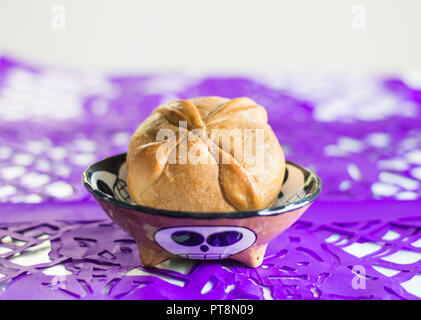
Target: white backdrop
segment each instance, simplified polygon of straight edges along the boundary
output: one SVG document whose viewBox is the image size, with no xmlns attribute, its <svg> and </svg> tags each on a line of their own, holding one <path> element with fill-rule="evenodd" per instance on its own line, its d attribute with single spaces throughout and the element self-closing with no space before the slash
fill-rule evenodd
<svg viewBox="0 0 421 320">
<path fill-rule="evenodd" d="M 246 71 L 254 69 L 277 68 L 285 70 L 361 71 L 401 71 L 421 67 L 421 0 L 292 0 L 286 1 L 252 0 L 107 0 L 0 0 L 0 47 L 4 52 L 45 64 L 86 68 L 105 71 L 180 70 Z M 354 23 L 361 22 L 361 8 L 365 9 L 365 29 L 356 29 Z M 62 24 L 63 10 L 65 15 L 64 28 Z"/>
</svg>

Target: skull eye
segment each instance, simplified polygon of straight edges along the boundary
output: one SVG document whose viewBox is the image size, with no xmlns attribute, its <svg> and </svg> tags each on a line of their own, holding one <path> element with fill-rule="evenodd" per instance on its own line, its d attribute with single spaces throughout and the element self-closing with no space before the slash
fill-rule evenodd
<svg viewBox="0 0 421 320">
<path fill-rule="evenodd" d="M 242 233 L 241 233 L 234 231 L 227 231 L 225 232 L 215 233 L 210 235 L 206 240 L 207 243 L 212 246 L 217 247 L 229 246 L 241 240 L 243 236 Z"/>
<path fill-rule="evenodd" d="M 176 231 L 178 232 L 174 232 L 171 236 L 171 239 L 175 242 L 181 245 L 188 246 L 196 246 L 202 243 L 203 243 L 204 239 L 202 235 L 196 232 L 186 231 Z"/>
<path fill-rule="evenodd" d="M 102 180 L 98 180 L 97 183 L 97 188 L 101 191 L 105 193 L 110 196 L 113 196 L 114 194 L 110 187 L 103 181 Z"/>
</svg>

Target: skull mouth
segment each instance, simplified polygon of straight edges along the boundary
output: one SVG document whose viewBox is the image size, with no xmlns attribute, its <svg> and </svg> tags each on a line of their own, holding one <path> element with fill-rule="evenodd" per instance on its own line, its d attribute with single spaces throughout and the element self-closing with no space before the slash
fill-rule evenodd
<svg viewBox="0 0 421 320">
<path fill-rule="evenodd" d="M 197 260 L 219 260 L 228 258 L 231 255 L 227 254 L 202 254 L 194 253 L 191 253 L 187 254 L 179 254 L 178 256 L 182 258 L 192 259 Z"/>
</svg>

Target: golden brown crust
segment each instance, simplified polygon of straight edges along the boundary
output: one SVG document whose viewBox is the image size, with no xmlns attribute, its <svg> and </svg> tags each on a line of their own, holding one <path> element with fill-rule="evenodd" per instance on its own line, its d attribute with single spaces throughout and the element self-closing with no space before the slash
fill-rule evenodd
<svg viewBox="0 0 421 320">
<path fill-rule="evenodd" d="M 206 212 L 227 212 L 239 210 L 255 210 L 267 207 L 276 199 L 282 184 L 285 168 L 284 155 L 277 139 L 267 122 L 266 110 L 248 98 L 229 99 L 218 97 L 201 97 L 187 100 L 178 100 L 159 106 L 138 128 L 131 139 L 127 155 L 128 175 L 127 179 L 129 192 L 133 200 L 138 204 L 170 210 Z M 157 137 L 158 131 L 161 135 L 166 129 L 165 141 Z M 258 141 L 258 132 L 263 132 L 262 140 Z M 192 153 L 196 156 L 194 161 L 189 157 Z"/>
</svg>

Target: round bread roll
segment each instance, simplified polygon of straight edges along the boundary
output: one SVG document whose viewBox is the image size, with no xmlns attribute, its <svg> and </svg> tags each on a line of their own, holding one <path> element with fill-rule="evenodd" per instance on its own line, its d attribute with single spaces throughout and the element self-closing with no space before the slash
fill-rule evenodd
<svg viewBox="0 0 421 320">
<path fill-rule="evenodd" d="M 130 141 L 127 156 L 127 180 L 129 192 L 134 202 L 141 205 L 168 210 L 199 212 L 227 212 L 262 209 L 268 207 L 276 200 L 281 188 L 285 171 L 285 158 L 279 142 L 267 122 L 267 114 L 264 108 L 248 98 L 227 99 L 220 97 L 201 97 L 187 100 L 176 100 L 158 107 L 137 129 Z"/>
</svg>

